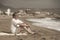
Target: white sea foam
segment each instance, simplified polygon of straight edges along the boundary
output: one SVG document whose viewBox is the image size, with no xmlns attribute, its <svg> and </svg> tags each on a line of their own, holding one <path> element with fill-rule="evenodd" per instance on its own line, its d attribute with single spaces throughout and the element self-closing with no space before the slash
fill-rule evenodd
<svg viewBox="0 0 60 40">
<path fill-rule="evenodd" d="M 32 25 L 39 26 L 39 27 L 43 27 L 56 30 L 60 31 L 60 21 L 51 20 L 53 19 L 51 18 L 44 18 L 40 19 L 27 19 L 27 20 L 32 22 Z"/>
</svg>

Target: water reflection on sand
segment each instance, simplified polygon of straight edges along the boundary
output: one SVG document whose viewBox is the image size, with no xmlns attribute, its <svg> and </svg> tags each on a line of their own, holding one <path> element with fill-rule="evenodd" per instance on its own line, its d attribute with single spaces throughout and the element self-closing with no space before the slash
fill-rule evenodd
<svg viewBox="0 0 60 40">
<path fill-rule="evenodd" d="M 28 21 L 32 22 L 32 25 L 38 26 L 38 27 L 45 27 L 46 28 L 57 30 L 60 31 L 60 21 L 53 18 L 53 19 L 52 18 L 41 18 L 41 19 L 26 19 Z M 54 20 L 53 19 L 54 19 Z"/>
</svg>

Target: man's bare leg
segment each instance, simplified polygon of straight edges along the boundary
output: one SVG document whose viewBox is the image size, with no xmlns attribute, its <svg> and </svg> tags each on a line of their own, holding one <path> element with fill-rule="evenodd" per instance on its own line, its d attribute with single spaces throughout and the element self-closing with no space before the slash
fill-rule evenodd
<svg viewBox="0 0 60 40">
<path fill-rule="evenodd" d="M 32 34 L 34 34 L 34 31 L 33 33 L 29 25 L 25 24 L 21 24 L 23 25 L 20 25 L 20 27 L 24 28 L 26 31 Z"/>
<path fill-rule="evenodd" d="M 34 34 L 34 32 L 31 32 L 33 31 L 29 28 L 24 27 L 25 30 L 32 34 Z"/>
</svg>

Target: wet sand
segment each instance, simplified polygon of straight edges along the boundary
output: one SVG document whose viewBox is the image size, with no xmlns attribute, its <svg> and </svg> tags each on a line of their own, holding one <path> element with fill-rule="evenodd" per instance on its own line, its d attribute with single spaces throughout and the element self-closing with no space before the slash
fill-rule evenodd
<svg viewBox="0 0 60 40">
<path fill-rule="evenodd" d="M 12 36 L 0 36 L 0 40 L 60 40 L 60 32 L 55 30 L 48 29 L 43 27 L 39 27 L 31 25 L 31 22 L 26 21 L 25 19 L 28 18 L 32 18 L 30 17 L 21 17 L 20 19 L 27 23 L 31 26 L 32 31 L 37 32 L 34 34 L 29 34 L 25 36 L 20 35 L 22 36 L 14 36 L 16 35 Z M 5 15 L 1 16 L 0 14 L 0 32 L 11 33 L 10 30 L 11 21 L 11 17 L 7 16 L 3 16 Z"/>
</svg>

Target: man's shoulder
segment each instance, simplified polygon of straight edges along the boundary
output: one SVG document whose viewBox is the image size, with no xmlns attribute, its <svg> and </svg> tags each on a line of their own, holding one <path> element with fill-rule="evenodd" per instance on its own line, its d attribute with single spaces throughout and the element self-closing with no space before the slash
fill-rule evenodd
<svg viewBox="0 0 60 40">
<path fill-rule="evenodd" d="M 12 20 L 13 21 L 15 21 L 14 17 Z"/>
<path fill-rule="evenodd" d="M 16 20 L 14 18 L 11 20 Z"/>
</svg>

